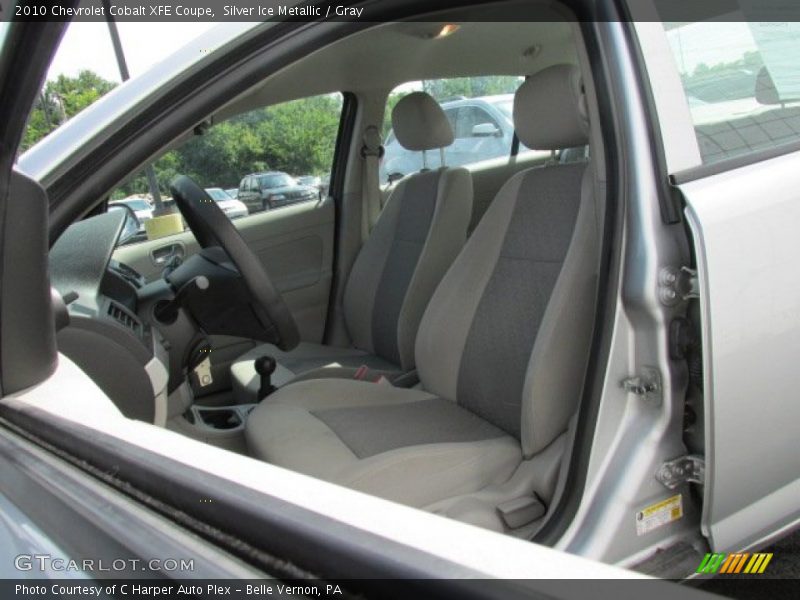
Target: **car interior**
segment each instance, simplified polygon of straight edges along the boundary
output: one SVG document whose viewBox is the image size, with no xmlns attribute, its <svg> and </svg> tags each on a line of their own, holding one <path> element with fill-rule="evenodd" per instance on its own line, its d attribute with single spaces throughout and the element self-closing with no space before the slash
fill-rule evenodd
<svg viewBox="0 0 800 600">
<path fill-rule="evenodd" d="M 154 424 L 249 460 L 262 461 L 336 484 L 500 532 L 526 538 L 542 526 L 563 479 L 590 355 L 600 283 L 606 193 L 600 118 L 580 27 L 564 6 L 530 2 L 528 22 L 477 22 L 457 10 L 437 14 L 436 20 L 370 24 L 302 56 L 217 108 L 205 121 L 212 127 L 252 109 L 324 94 L 343 94 L 344 103 L 328 195 L 230 221 L 199 184 L 185 176 L 175 177 L 169 190 L 189 229 L 183 233 L 133 244 L 118 244 L 137 226 L 124 209 L 96 214 L 74 223 L 55 243 L 50 254 L 51 278 L 64 317 L 57 338 L 59 351 L 91 376 L 125 417 Z M 386 106 L 390 91 L 411 82 L 449 77 L 515 76 L 521 81 L 512 102 L 516 148 L 507 156 L 466 166 L 425 168 L 385 187 L 377 181 L 381 143 L 370 137 L 387 117 L 394 135 L 404 150 L 436 155 L 455 141 L 453 127 L 432 95 L 410 88 L 394 107 Z M 162 153 L 197 135 L 195 128 L 163 143 Z M 231 460 L 232 469 L 248 464 Z"/>
</svg>

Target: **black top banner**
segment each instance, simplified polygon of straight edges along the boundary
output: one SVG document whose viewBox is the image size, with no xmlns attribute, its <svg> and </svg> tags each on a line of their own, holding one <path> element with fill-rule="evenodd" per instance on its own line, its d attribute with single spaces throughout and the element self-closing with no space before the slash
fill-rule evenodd
<svg viewBox="0 0 800 600">
<path fill-rule="evenodd" d="M 337 1 L 235 0 L 0 0 L 0 21 L 49 22 L 79 21 L 90 22 L 104 22 L 108 20 L 126 22 L 210 22 L 321 21 L 382 22 L 387 4 L 398 5 L 398 0 Z M 628 12 L 623 11 L 622 19 L 673 22 L 690 22 L 706 20 L 735 21 L 800 22 L 800 2 L 796 0 L 625 0 L 619 4 L 635 8 Z M 465 0 L 461 2 L 454 1 L 445 6 L 439 3 L 431 3 L 430 10 L 467 8 L 460 21 L 487 21 L 548 20 L 552 18 L 552 11 L 534 10 L 548 3 Z M 575 8 L 588 4 L 587 0 L 563 0 L 564 7 Z M 413 19 L 436 21 L 438 17 L 434 14 Z M 594 0 L 594 4 L 599 5 L 612 0 Z"/>
</svg>

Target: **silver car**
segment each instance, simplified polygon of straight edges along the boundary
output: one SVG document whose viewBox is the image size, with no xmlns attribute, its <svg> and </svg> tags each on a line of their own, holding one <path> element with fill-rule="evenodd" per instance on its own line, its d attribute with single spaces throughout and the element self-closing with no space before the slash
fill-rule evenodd
<svg viewBox="0 0 800 600">
<path fill-rule="evenodd" d="M 775 24 L 755 7 L 737 22 L 710 6 L 701 20 L 679 10 L 662 23 L 648 1 L 502 3 L 515 22 L 496 22 L 497 4 L 449 3 L 432 22 L 417 4 L 400 14 L 376 5 L 358 22 L 226 24 L 106 95 L 18 158 L 0 163 L 0 255 L 9 258 L 0 271 L 1 415 L 1 491 L 21 507 L 46 497 L 38 524 L 49 529 L 77 514 L 101 552 L 165 559 L 180 551 L 197 558 L 196 577 L 345 579 L 358 596 L 408 598 L 435 579 L 439 595 L 486 596 L 456 578 L 560 579 L 519 584 L 538 597 L 606 596 L 607 588 L 570 588 L 571 578 L 728 578 L 780 574 L 786 558 L 768 547 L 800 526 L 799 370 L 800 340 L 800 76 L 800 30 L 792 23 Z M 147 159 L 164 152 L 197 123 L 237 122 L 275 99 L 286 99 L 263 125 L 279 123 L 281 136 L 240 169 L 260 173 L 278 161 L 292 161 L 292 172 L 316 172 L 330 162 L 330 197 L 298 202 L 232 224 L 191 177 L 175 176 L 169 192 L 192 231 L 126 245 L 123 214 L 90 212 Z M 421 171 L 416 161 L 387 198 L 377 184 L 380 150 L 367 142 L 386 112 L 389 91 L 415 81 L 513 76 L 521 81 L 509 112 L 503 98 L 458 101 L 497 112 L 470 127 L 457 167 Z M 0 100 L 2 148 L 16 148 L 45 73 L 64 24 L 48 24 L 50 36 L 12 21 L 0 54 L 0 72 L 12 78 Z M 407 94 L 385 152 L 384 166 L 439 153 L 461 138 L 431 96 Z M 693 101 L 700 77 L 706 87 L 746 63 L 755 76 L 746 98 Z M 649 589 L 693 597 L 695 590 L 652 581 Z M 330 140 L 308 133 L 319 122 L 329 123 Z M 481 143 L 503 148 L 488 164 Z M 535 151 L 517 154 L 508 134 Z M 255 173 L 241 187 L 260 195 Z M 70 529 L 48 534 L 67 541 L 78 535 Z"/>
<path fill-rule="evenodd" d="M 245 204 L 230 196 L 227 192 L 220 188 L 204 188 L 208 194 L 231 220 L 248 216 L 249 212 Z"/>
<path fill-rule="evenodd" d="M 153 216 L 153 206 L 144 197 L 134 196 L 118 200 L 113 200 L 109 202 L 109 207 L 113 207 L 116 205 L 123 205 L 128 207 L 132 210 L 139 221 L 141 230 L 144 231 L 144 222 L 152 218 Z"/>
<path fill-rule="evenodd" d="M 444 149 L 445 164 L 449 166 L 459 166 L 510 155 L 514 133 L 514 127 L 512 121 L 513 94 L 498 95 L 459 99 L 442 102 L 441 106 L 454 131 L 454 142 Z M 381 180 L 385 181 L 390 177 L 395 178 L 416 172 L 423 168 L 422 153 L 405 150 L 390 130 L 385 143 L 385 153 L 381 166 Z M 428 168 L 436 168 L 441 166 L 441 158 L 438 152 L 428 152 L 426 158 Z"/>
</svg>

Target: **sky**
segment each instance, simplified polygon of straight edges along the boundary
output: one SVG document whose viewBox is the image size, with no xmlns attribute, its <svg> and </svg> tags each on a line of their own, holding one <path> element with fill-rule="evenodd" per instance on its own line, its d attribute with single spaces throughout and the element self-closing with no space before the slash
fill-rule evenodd
<svg viewBox="0 0 800 600">
<path fill-rule="evenodd" d="M 61 74 L 73 76 L 83 69 L 91 69 L 109 81 L 121 82 L 121 80 L 106 22 L 71 22 L 64 36 L 48 72 L 48 79 L 53 79 Z M 121 22 L 117 25 L 130 76 L 136 76 L 216 25 L 215 23 L 171 23 Z"/>
</svg>

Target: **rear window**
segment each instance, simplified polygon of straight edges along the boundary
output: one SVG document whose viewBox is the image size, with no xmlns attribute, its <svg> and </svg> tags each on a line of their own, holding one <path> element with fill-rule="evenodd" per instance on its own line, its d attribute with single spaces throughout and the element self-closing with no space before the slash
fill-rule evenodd
<svg viewBox="0 0 800 600">
<path fill-rule="evenodd" d="M 425 91 L 439 103 L 453 128 L 456 140 L 443 151 L 446 166 L 466 166 L 488 160 L 511 156 L 514 133 L 512 111 L 514 94 L 525 78 L 520 76 L 483 76 L 464 78 L 436 79 L 405 83 L 394 89 L 389 96 L 386 107 L 383 130 L 385 154 L 380 166 L 381 181 L 398 178 L 426 168 L 437 168 L 442 165 L 439 150 L 426 152 L 424 159 L 422 153 L 407 150 L 400 145 L 391 129 L 391 113 L 397 102 L 404 96 L 413 91 Z M 520 145 L 520 151 L 530 151 L 524 145 Z"/>
<path fill-rule="evenodd" d="M 707 164 L 776 147 L 800 140 L 800 23 L 788 22 L 715 22 L 666 23 L 665 27 L 672 52 L 680 74 L 685 95 L 691 114 L 703 162 Z"/>
</svg>

